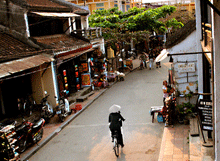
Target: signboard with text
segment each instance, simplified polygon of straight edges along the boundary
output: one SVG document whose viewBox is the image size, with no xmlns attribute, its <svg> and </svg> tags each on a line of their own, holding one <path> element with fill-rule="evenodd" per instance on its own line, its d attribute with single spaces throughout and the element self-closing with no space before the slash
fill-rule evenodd
<svg viewBox="0 0 220 161">
<path fill-rule="evenodd" d="M 199 102 L 198 106 L 199 114 L 202 126 L 203 131 L 204 130 L 211 131 L 213 130 L 212 111 L 213 113 L 212 104 L 212 100 L 202 99 L 200 99 Z"/>
<path fill-rule="evenodd" d="M 85 73 L 81 74 L 82 83 L 82 87 L 86 87 L 91 86 L 91 78 L 90 73 Z"/>
<path fill-rule="evenodd" d="M 178 63 L 178 72 L 182 73 L 185 72 L 195 72 L 195 63 Z"/>
</svg>

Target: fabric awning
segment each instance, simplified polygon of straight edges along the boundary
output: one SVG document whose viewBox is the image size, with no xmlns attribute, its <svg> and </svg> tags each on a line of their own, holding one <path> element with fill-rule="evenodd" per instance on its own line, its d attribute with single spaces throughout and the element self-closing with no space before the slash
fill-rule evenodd
<svg viewBox="0 0 220 161">
<path fill-rule="evenodd" d="M 24 70 L 36 67 L 47 62 L 51 62 L 53 60 L 49 57 L 44 55 L 37 55 L 33 56 L 25 58 L 12 61 L 0 64 L 0 78 L 2 78 L 18 72 L 24 71 Z"/>
<path fill-rule="evenodd" d="M 73 13 L 59 13 L 45 12 L 30 12 L 41 16 L 50 17 L 61 17 L 59 18 L 64 17 L 66 18 L 71 17 L 76 17 L 81 16 Z"/>
</svg>

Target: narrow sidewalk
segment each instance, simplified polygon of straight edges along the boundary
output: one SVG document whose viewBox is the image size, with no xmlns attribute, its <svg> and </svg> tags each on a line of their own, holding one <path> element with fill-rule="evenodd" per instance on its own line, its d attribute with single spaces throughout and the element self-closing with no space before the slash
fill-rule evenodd
<svg viewBox="0 0 220 161">
<path fill-rule="evenodd" d="M 162 140 L 159 157 L 158 161 L 189 161 L 189 135 L 190 125 L 179 124 L 175 124 L 173 128 L 171 126 L 167 127 L 164 127 L 163 137 Z"/>
</svg>

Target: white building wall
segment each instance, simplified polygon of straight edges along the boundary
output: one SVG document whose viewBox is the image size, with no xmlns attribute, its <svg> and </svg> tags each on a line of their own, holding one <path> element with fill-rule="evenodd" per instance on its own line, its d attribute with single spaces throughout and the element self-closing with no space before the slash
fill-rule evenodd
<svg viewBox="0 0 220 161">
<path fill-rule="evenodd" d="M 198 52 L 202 52 L 202 48 L 200 40 L 202 39 L 202 37 L 201 32 L 202 34 L 201 27 L 201 15 L 200 0 L 195 0 L 195 4 L 196 16 L 196 36 L 197 50 Z M 198 86 L 198 92 L 203 93 L 203 65 L 202 54 L 198 54 L 197 56 L 198 70 L 198 81 L 199 79 Z"/>
<path fill-rule="evenodd" d="M 41 104 L 40 103 L 43 97 L 45 97 L 44 91 L 48 91 L 47 92 L 50 96 L 48 97 L 48 101 L 54 108 L 56 105 L 56 100 L 54 96 L 57 96 L 57 87 L 56 80 L 54 80 L 54 73 L 52 70 L 51 65 L 49 66 L 45 65 L 40 66 L 39 69 L 40 71 L 35 73 L 31 75 L 31 81 L 32 85 L 33 97 L 37 104 Z M 52 62 L 50 63 L 52 64 Z"/>
<path fill-rule="evenodd" d="M 32 87 L 33 97 L 37 104 L 40 104 L 41 100 L 43 97 L 44 96 L 43 93 L 42 85 L 41 72 L 37 72 L 31 75 L 31 79 Z"/>
<path fill-rule="evenodd" d="M 43 91 L 47 91 L 47 94 L 51 95 L 48 97 L 48 101 L 54 108 L 56 105 L 56 101 L 55 96 L 57 96 L 57 95 L 54 83 L 55 83 L 53 77 L 53 72 L 51 67 L 50 65 L 47 69 L 42 71 L 43 72 L 44 72 L 42 77 L 42 81 Z M 51 64 L 52 66 L 52 61 Z"/>
<path fill-rule="evenodd" d="M 198 84 L 203 83 L 199 80 L 198 79 L 198 72 L 201 65 L 202 64 L 198 64 L 197 59 L 197 54 L 190 54 L 188 55 L 182 55 L 172 56 L 173 59 L 174 75 L 177 87 L 176 85 L 176 87 L 180 92 L 182 94 L 186 93 L 185 94 L 189 93 L 189 90 L 187 90 L 187 86 L 189 87 L 191 91 L 196 92 L 196 91 Z M 184 40 L 182 42 L 167 50 L 170 54 L 180 53 L 184 53 L 197 52 L 198 48 L 197 38 L 196 33 L 197 35 L 197 31 L 194 31 Z M 178 70 L 178 65 L 181 63 L 194 63 L 195 65 L 195 72 L 188 72 L 188 74 L 185 72 L 181 73 L 179 69 Z M 185 99 L 182 100 L 177 103 L 180 103 L 184 101 Z"/>
<path fill-rule="evenodd" d="M 84 29 L 86 28 L 87 30 L 89 27 L 88 16 L 81 16 L 81 28 Z"/>
</svg>

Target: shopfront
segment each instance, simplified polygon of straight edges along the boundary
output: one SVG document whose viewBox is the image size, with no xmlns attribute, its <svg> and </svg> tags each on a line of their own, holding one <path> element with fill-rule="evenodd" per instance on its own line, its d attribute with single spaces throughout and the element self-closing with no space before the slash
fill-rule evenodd
<svg viewBox="0 0 220 161">
<path fill-rule="evenodd" d="M 26 75 L 19 77 L 1 81 L 0 87 L 1 95 L 1 116 L 5 117 L 9 117 L 18 116 L 16 115 L 20 112 L 18 108 L 18 99 L 25 99 L 25 98 L 27 95 L 32 93 L 32 88 L 30 79 L 30 75 Z M 14 77 L 15 77 L 19 75 L 14 75 Z"/>
<path fill-rule="evenodd" d="M 58 86 L 60 93 L 60 95 L 62 90 L 66 90 L 70 92 L 69 93 L 70 95 L 76 92 L 82 88 L 91 85 L 91 73 L 90 62 L 90 58 L 94 50 L 94 49 L 91 48 L 77 53 L 62 57 L 58 59 L 57 64 L 57 70 Z"/>
<path fill-rule="evenodd" d="M 41 95 L 36 92 L 38 92 L 42 94 L 43 92 L 42 82 L 38 82 L 41 80 L 43 81 L 42 72 L 46 73 L 45 69 L 49 69 L 51 59 L 48 57 L 40 55 L 30 57 L 26 58 L 5 63 L 0 64 L 0 77 L 0 113 L 1 119 L 3 119 L 7 117 L 14 117 L 18 116 L 21 112 L 21 110 L 18 106 L 18 100 L 22 101 L 22 102 L 29 96 L 34 97 L 32 98 L 36 100 L 38 99 L 42 99 L 42 95 Z M 41 67 L 44 63 L 45 67 L 46 68 L 41 68 Z M 49 66 L 47 65 L 45 64 L 49 64 Z"/>
</svg>

